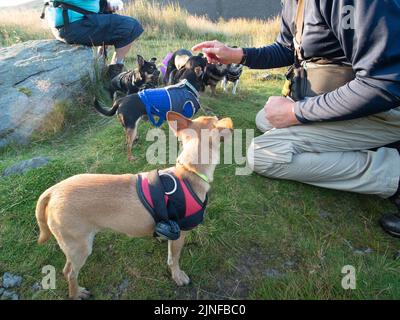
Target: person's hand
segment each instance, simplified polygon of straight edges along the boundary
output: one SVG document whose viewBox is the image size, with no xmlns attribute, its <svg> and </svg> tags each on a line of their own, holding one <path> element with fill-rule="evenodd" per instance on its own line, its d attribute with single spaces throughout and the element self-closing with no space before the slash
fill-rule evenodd
<svg viewBox="0 0 400 320">
<path fill-rule="evenodd" d="M 120 0 L 107 0 L 107 10 L 113 12 L 124 9 L 123 8 L 123 2 Z"/>
<path fill-rule="evenodd" d="M 212 64 L 218 63 L 227 64 L 234 63 L 239 64 L 243 57 L 243 50 L 240 48 L 231 48 L 220 42 L 216 40 L 212 41 L 208 41 L 200 43 L 196 45 L 192 49 L 193 51 L 197 51 L 202 50 L 206 57 L 209 63 L 214 63 Z"/>
<path fill-rule="evenodd" d="M 294 110 L 295 102 L 287 98 L 283 97 L 275 96 L 271 96 L 268 100 L 264 108 L 268 122 L 275 128 L 284 128 L 299 124 L 300 124 L 295 114 Z"/>
</svg>

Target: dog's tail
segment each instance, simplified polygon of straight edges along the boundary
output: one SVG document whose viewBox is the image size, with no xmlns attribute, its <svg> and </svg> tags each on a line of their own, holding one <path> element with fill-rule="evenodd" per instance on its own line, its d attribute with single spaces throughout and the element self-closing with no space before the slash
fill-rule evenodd
<svg viewBox="0 0 400 320">
<path fill-rule="evenodd" d="M 113 105 L 111 109 L 107 109 L 102 106 L 101 105 L 95 97 L 94 102 L 94 106 L 97 111 L 102 114 L 106 116 L 111 116 L 115 115 L 119 106 L 119 104 L 118 100 L 114 101 Z"/>
<path fill-rule="evenodd" d="M 47 241 L 50 237 L 51 236 L 51 232 L 48 226 L 47 222 L 48 214 L 48 210 L 47 206 L 51 196 L 51 189 L 47 189 L 39 198 L 36 207 L 36 217 L 38 225 L 40 230 L 40 234 L 38 240 L 38 244 L 42 244 Z"/>
</svg>

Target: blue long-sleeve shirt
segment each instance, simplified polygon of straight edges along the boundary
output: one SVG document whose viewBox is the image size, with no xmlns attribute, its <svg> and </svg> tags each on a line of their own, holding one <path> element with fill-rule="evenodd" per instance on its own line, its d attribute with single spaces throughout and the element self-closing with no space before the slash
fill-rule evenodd
<svg viewBox="0 0 400 320">
<path fill-rule="evenodd" d="M 400 0 L 314 0 L 306 1 L 304 30 L 302 44 L 302 53 L 304 58 L 323 57 L 350 63 L 356 73 L 356 78 L 352 81 L 334 91 L 302 101 L 296 102 L 295 111 L 297 117 L 301 122 L 334 121 L 358 118 L 386 111 L 400 106 Z M 294 47 L 293 42 L 295 25 L 294 20 L 296 14 L 297 0 L 285 0 L 283 6 L 281 28 L 280 33 L 275 43 L 262 48 L 246 48 L 247 58 L 246 65 L 251 68 L 258 69 L 265 69 L 288 66 L 294 62 Z"/>
</svg>

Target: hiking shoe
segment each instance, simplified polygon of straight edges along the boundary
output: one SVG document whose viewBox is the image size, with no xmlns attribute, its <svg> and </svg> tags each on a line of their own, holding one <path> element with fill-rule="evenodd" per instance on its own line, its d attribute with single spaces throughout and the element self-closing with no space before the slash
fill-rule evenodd
<svg viewBox="0 0 400 320">
<path fill-rule="evenodd" d="M 388 199 L 391 201 L 396 205 L 398 212 L 397 214 L 388 214 L 383 216 L 379 221 L 380 224 L 384 231 L 393 236 L 396 237 L 400 238 L 400 185 L 399 183 L 399 187 L 395 195 Z"/>
<path fill-rule="evenodd" d="M 122 64 L 110 64 L 108 67 L 107 72 L 108 73 L 106 73 L 109 79 L 111 80 L 121 73 L 123 71 L 124 65 Z"/>
</svg>

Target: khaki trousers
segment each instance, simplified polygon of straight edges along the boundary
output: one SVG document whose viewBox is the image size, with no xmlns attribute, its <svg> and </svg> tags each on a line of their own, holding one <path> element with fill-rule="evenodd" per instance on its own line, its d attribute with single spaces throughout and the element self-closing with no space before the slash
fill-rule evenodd
<svg viewBox="0 0 400 320">
<path fill-rule="evenodd" d="M 347 121 L 317 123 L 300 125 L 282 129 L 275 129 L 267 122 L 264 110 L 260 111 L 256 118 L 256 125 L 264 134 L 255 138 L 252 142 L 248 151 L 247 158 L 249 166 L 256 172 L 267 177 L 282 179 L 293 180 L 320 187 L 366 194 L 372 194 L 387 198 L 395 194 L 399 186 L 400 170 L 400 155 L 396 149 L 380 147 L 400 140 L 400 107 L 386 112 L 371 116 Z M 369 151 L 374 148 L 380 148 L 376 151 Z"/>
</svg>

